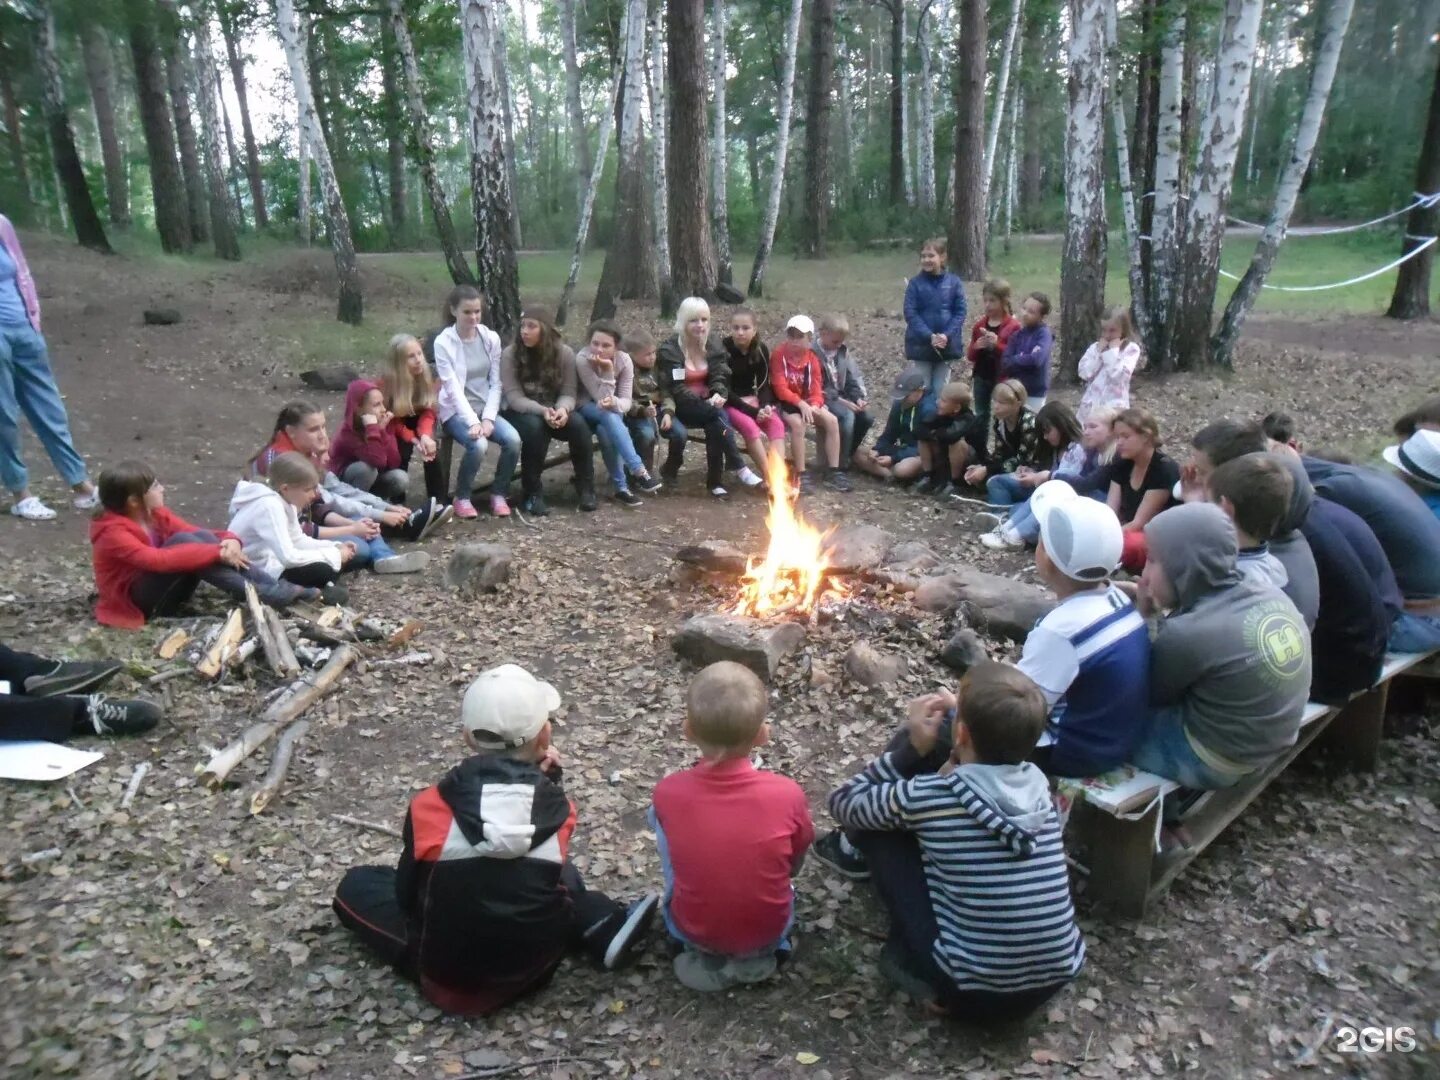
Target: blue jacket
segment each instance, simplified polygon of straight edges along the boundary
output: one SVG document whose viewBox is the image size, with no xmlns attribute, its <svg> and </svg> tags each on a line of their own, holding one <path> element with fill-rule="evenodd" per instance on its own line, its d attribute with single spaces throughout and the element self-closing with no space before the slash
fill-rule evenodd
<svg viewBox="0 0 1440 1080">
<path fill-rule="evenodd" d="M 1036 326 L 1023 326 L 1011 334 L 1001 361 L 1000 374 L 1002 379 L 1017 378 L 1024 384 L 1029 395 L 1033 397 L 1046 395 L 1049 387 L 1051 355 L 1053 346 L 1053 335 L 1048 325 L 1042 323 Z"/>
<path fill-rule="evenodd" d="M 936 411 L 936 398 L 928 392 L 917 405 L 905 406 L 902 398 L 892 404 L 885 426 L 875 445 L 877 455 L 891 457 L 895 462 L 918 455 L 918 440 L 934 419 Z"/>
<path fill-rule="evenodd" d="M 908 360 L 934 362 L 941 359 L 952 360 L 964 356 L 966 307 L 963 283 L 959 277 L 947 271 L 937 275 L 921 272 L 908 281 L 904 299 L 904 314 L 906 321 L 905 353 Z M 930 343 L 931 334 L 946 334 L 949 341 L 941 357 Z"/>
</svg>

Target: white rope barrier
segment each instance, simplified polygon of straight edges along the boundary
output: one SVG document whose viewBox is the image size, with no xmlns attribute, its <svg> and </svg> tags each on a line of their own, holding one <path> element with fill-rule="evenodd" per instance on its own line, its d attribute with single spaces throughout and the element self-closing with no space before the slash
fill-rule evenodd
<svg viewBox="0 0 1440 1080">
<path fill-rule="evenodd" d="M 1360 224 L 1341 226 L 1329 229 L 1308 231 L 1298 235 L 1302 237 L 1326 236 L 1354 232 L 1369 228 L 1408 213 L 1417 207 L 1429 208 L 1440 204 L 1440 192 L 1427 195 L 1415 192 L 1410 204 L 1376 219 Z M 1264 231 L 1268 226 L 1238 218 L 1232 215 L 1227 215 L 1227 220 L 1242 226 Z"/>
<path fill-rule="evenodd" d="M 1361 283 L 1391 271 L 1432 246 L 1440 237 L 1432 236 L 1424 239 L 1419 245 L 1387 265 L 1362 275 L 1340 282 L 1322 285 L 1298 286 L 1282 286 L 1262 284 L 1261 289 L 1273 291 L 1296 292 L 1315 292 L 1341 288 Z M 1219 275 L 1234 281 L 1240 281 L 1241 277 L 1221 269 Z"/>
</svg>

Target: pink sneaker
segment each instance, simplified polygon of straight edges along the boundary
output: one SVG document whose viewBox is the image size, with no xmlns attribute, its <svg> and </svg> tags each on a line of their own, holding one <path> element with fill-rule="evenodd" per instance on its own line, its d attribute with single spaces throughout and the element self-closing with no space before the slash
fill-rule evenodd
<svg viewBox="0 0 1440 1080">
<path fill-rule="evenodd" d="M 468 520 L 477 518 L 478 514 L 471 500 L 464 498 L 456 498 L 452 504 L 452 508 L 457 517 Z"/>
<path fill-rule="evenodd" d="M 512 513 L 505 497 L 499 494 L 490 496 L 490 508 L 493 516 L 498 517 L 508 517 Z"/>
</svg>

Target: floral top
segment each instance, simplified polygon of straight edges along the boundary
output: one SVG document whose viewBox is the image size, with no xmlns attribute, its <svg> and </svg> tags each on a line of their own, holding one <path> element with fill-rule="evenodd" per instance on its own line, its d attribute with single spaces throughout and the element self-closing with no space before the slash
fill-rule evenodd
<svg viewBox="0 0 1440 1080">
<path fill-rule="evenodd" d="M 1080 361 L 1078 371 L 1080 378 L 1088 383 L 1076 414 L 1083 424 L 1091 412 L 1102 407 L 1109 407 L 1119 411 L 1130 407 L 1130 380 L 1142 356 L 1139 344 L 1127 341 L 1122 348 L 1111 347 L 1101 351 L 1099 341 L 1091 344 Z"/>
</svg>

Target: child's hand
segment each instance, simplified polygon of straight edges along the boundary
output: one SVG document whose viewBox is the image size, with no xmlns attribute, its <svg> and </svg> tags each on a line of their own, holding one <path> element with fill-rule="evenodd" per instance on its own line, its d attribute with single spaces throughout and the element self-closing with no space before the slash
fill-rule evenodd
<svg viewBox="0 0 1440 1080">
<path fill-rule="evenodd" d="M 672 427 L 672 416 L 668 413 L 660 418 L 659 429 L 662 433 L 668 433 Z M 652 405 L 651 410 L 653 414 L 654 407 Z"/>
<path fill-rule="evenodd" d="M 377 416 L 377 422 L 383 426 L 388 427 L 390 422 L 394 416 L 393 412 L 382 406 Z"/>
<path fill-rule="evenodd" d="M 650 404 L 643 409 L 643 416 L 647 418 L 654 418 L 657 414 L 657 410 L 655 404 Z"/>
<path fill-rule="evenodd" d="M 238 540 L 227 538 L 220 543 L 220 561 L 225 564 L 234 568 L 242 570 L 248 568 L 250 564 L 248 558 L 244 554 L 242 546 Z"/>
<path fill-rule="evenodd" d="M 948 339 L 945 334 L 931 334 L 931 344 L 933 348 L 940 349 L 944 349 L 947 343 Z"/>
<path fill-rule="evenodd" d="M 381 529 L 379 523 L 371 519 L 366 518 L 357 521 L 354 535 L 367 540 L 377 539 L 380 535 Z"/>
<path fill-rule="evenodd" d="M 988 471 L 985 466 L 977 465 L 969 466 L 965 471 L 963 477 L 967 485 L 977 486 L 985 481 L 988 475 Z"/>
<path fill-rule="evenodd" d="M 349 563 L 355 556 L 358 550 L 354 544 L 349 542 L 344 542 L 340 544 L 340 557 L 342 566 Z"/>
<path fill-rule="evenodd" d="M 471 440 L 477 440 L 484 437 L 482 422 L 477 422 L 469 427 L 468 434 Z"/>
<path fill-rule="evenodd" d="M 894 462 L 892 457 L 888 455 L 877 455 L 875 459 L 876 463 L 884 468 L 888 468 L 892 466 Z"/>
<path fill-rule="evenodd" d="M 1199 479 L 1197 468 L 1193 462 L 1187 462 L 1181 467 L 1180 484 L 1182 501 L 1186 503 L 1204 501 L 1206 493 Z"/>
<path fill-rule="evenodd" d="M 427 435 L 421 435 L 418 441 L 419 446 L 422 456 L 425 461 L 433 460 L 437 451 L 437 445 L 434 439 Z"/>
<path fill-rule="evenodd" d="M 914 700 L 909 704 L 905 725 L 911 745 L 918 754 L 923 756 L 931 752 L 936 746 L 947 709 L 944 698 L 939 694 L 930 694 Z"/>
<path fill-rule="evenodd" d="M 557 748 L 552 745 L 547 747 L 541 759 L 537 764 L 540 770 L 544 773 L 549 774 L 561 767 L 561 756 Z"/>
<path fill-rule="evenodd" d="M 396 527 L 406 524 L 409 519 L 409 513 L 402 508 L 392 507 L 382 512 L 380 519 L 381 524 Z"/>
<path fill-rule="evenodd" d="M 802 399 L 798 405 L 799 413 L 804 423 L 808 426 L 814 424 L 814 409 L 808 402 Z"/>
<path fill-rule="evenodd" d="M 598 406 L 603 410 L 615 410 L 615 399 L 612 395 L 608 395 L 598 402 Z"/>
<path fill-rule="evenodd" d="M 993 348 L 998 346 L 998 337 L 996 333 L 990 330 L 982 331 L 979 342 L 982 348 Z"/>
<path fill-rule="evenodd" d="M 710 405 L 714 407 L 719 408 L 725 404 L 726 398 L 722 395 L 717 393 L 711 395 L 707 400 Z"/>
<path fill-rule="evenodd" d="M 757 419 L 762 422 L 767 420 L 774 415 L 774 407 L 767 405 L 759 408 L 757 415 Z"/>
</svg>

